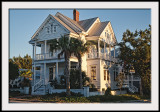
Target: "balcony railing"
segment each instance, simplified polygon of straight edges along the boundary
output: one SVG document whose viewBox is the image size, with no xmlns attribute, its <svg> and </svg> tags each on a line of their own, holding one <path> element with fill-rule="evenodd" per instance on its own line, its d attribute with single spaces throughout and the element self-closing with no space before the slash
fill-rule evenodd
<svg viewBox="0 0 160 112">
<path fill-rule="evenodd" d="M 35 60 L 39 60 L 52 59 L 58 59 L 58 53 L 44 53 L 42 54 L 36 54 Z M 64 53 L 61 57 L 60 55 L 60 58 L 64 58 Z M 71 57 L 75 57 L 72 53 Z"/>
<path fill-rule="evenodd" d="M 111 60 L 109 61 L 117 62 L 117 59 L 112 56 L 109 56 L 109 54 L 105 53 L 91 52 L 93 53 L 87 53 L 87 59 L 93 59 L 98 58 L 106 60 Z"/>
</svg>

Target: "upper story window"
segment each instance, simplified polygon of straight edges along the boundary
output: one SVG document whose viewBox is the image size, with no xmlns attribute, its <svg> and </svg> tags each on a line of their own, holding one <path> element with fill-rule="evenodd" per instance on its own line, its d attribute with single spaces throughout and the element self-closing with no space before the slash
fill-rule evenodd
<svg viewBox="0 0 160 112">
<path fill-rule="evenodd" d="M 49 27 L 46 27 L 46 31 L 48 35 L 50 32 L 50 31 Z"/>
<path fill-rule="evenodd" d="M 70 66 L 72 67 L 70 68 L 75 70 L 77 67 L 75 66 Z"/>
<path fill-rule="evenodd" d="M 56 26 L 53 27 L 53 32 L 55 33 L 57 29 L 56 30 Z"/>
<path fill-rule="evenodd" d="M 53 34 L 53 24 L 51 24 L 51 31 Z"/>
</svg>

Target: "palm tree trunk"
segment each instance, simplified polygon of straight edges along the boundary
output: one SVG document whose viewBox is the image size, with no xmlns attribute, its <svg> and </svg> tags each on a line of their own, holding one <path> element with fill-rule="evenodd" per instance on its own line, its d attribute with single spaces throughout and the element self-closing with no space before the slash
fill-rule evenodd
<svg viewBox="0 0 160 112">
<path fill-rule="evenodd" d="M 65 68 L 66 82 L 66 92 L 67 96 L 68 96 L 72 95 L 70 93 L 70 81 L 69 68 L 69 57 L 67 56 L 65 56 Z"/>
<path fill-rule="evenodd" d="M 81 64 L 82 62 L 81 55 L 78 60 L 79 62 L 79 69 L 80 81 L 80 89 L 83 89 L 82 79 L 82 75 Z"/>
</svg>

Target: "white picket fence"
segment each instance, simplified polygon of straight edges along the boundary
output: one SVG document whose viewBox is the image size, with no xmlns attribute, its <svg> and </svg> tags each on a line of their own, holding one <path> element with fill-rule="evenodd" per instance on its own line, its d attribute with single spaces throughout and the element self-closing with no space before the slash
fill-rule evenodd
<svg viewBox="0 0 160 112">
<path fill-rule="evenodd" d="M 83 89 L 70 89 L 70 91 L 76 93 L 80 93 L 86 97 L 100 95 L 104 95 L 104 92 L 94 91 L 96 92 L 89 92 L 89 87 L 83 87 Z M 49 94 L 55 93 L 59 93 L 66 92 L 66 89 L 56 89 L 50 88 L 49 90 Z"/>
</svg>

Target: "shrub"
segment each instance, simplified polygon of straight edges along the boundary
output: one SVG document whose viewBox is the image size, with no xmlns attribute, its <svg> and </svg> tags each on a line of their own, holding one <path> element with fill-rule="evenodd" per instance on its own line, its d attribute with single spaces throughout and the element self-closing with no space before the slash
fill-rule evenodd
<svg viewBox="0 0 160 112">
<path fill-rule="evenodd" d="M 94 84 L 90 84 L 89 92 L 90 91 L 91 92 L 98 91 Z"/>
<path fill-rule="evenodd" d="M 70 88 L 73 89 L 79 89 L 80 87 L 80 79 L 78 78 L 80 77 L 79 73 L 80 75 L 79 70 L 73 70 L 73 68 L 70 72 Z M 90 83 L 90 81 L 89 76 L 88 78 L 86 74 L 83 70 L 82 72 L 82 82 L 83 86 L 88 86 Z"/>
<path fill-rule="evenodd" d="M 110 96 L 111 94 L 111 89 L 112 88 L 108 87 L 105 92 L 105 96 Z"/>
<path fill-rule="evenodd" d="M 24 77 L 23 81 L 20 83 L 20 87 L 24 88 L 25 87 L 31 87 L 31 85 L 30 80 Z"/>
</svg>

